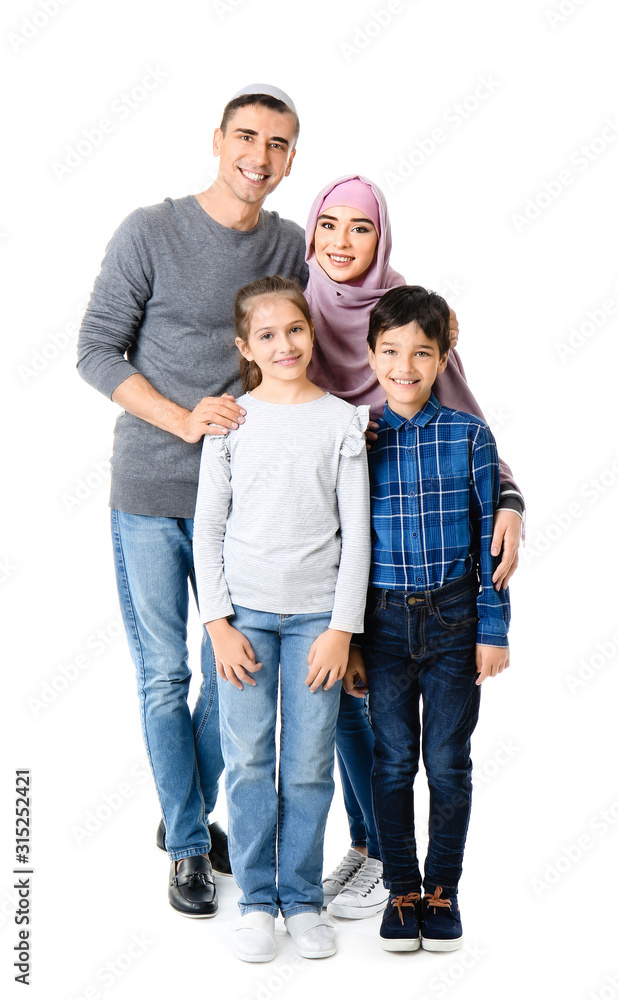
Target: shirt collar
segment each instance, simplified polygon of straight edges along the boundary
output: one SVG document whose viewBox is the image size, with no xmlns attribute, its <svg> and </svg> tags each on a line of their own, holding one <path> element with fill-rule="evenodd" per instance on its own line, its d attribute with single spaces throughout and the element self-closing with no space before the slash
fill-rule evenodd
<svg viewBox="0 0 618 1000">
<path fill-rule="evenodd" d="M 410 427 L 414 425 L 424 427 L 435 417 L 441 407 L 441 405 L 432 392 L 426 404 L 409 420 L 393 412 L 386 403 L 383 413 L 383 418 L 393 429 L 400 430 L 402 426 L 406 425 Z"/>
</svg>

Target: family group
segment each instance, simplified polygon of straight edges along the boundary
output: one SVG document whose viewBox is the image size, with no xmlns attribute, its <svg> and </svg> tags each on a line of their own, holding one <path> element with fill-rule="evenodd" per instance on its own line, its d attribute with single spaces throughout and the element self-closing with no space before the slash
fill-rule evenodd
<svg viewBox="0 0 618 1000">
<path fill-rule="evenodd" d="M 467 384 L 459 354 L 457 317 L 440 295 L 407 281 L 390 266 L 391 230 L 385 198 L 374 182 L 356 174 L 327 183 L 314 200 L 305 229 L 262 208 L 265 199 L 291 171 L 299 132 L 299 117 L 290 97 L 273 85 L 245 86 L 226 106 L 212 143 L 219 173 L 210 188 L 132 212 L 110 240 L 79 332 L 78 373 L 122 408 L 114 432 L 110 505 L 113 549 L 120 606 L 137 675 L 142 728 L 162 813 L 156 842 L 171 858 L 168 895 L 172 908 L 189 917 L 208 917 L 217 913 L 215 873 L 233 876 L 241 892 L 232 945 L 238 959 L 265 962 L 276 954 L 275 919 L 280 912 L 299 954 L 308 959 L 332 956 L 336 950 L 334 918 L 359 919 L 383 912 L 378 941 L 386 951 L 453 950 L 463 943 L 458 891 L 471 805 L 470 740 L 478 718 L 481 683 L 508 667 L 509 580 L 516 567 L 524 501 Z M 337 758 L 352 843 L 340 865 L 323 877 L 324 838 Z M 196 597 L 203 629 L 200 691 L 190 711 L 187 634 L 190 588 Z M 429 849 L 421 872 L 415 835 L 413 786 L 421 758 L 429 787 Z M 229 833 L 210 820 L 224 770 Z"/>
</svg>

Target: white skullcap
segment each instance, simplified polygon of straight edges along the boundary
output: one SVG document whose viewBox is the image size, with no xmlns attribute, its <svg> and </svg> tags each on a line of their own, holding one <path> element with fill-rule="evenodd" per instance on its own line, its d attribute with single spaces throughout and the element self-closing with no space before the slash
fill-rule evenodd
<svg viewBox="0 0 618 1000">
<path fill-rule="evenodd" d="M 282 102 L 298 117 L 295 105 L 289 96 L 279 88 L 275 86 L 267 84 L 252 84 L 244 87 L 234 94 L 232 100 L 243 96 L 257 94 L 263 94 L 274 98 Z"/>
</svg>

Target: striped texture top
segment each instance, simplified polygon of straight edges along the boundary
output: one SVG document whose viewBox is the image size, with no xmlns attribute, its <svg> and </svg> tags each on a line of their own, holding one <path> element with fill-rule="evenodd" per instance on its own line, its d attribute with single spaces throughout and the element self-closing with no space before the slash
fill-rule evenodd
<svg viewBox="0 0 618 1000">
<path fill-rule="evenodd" d="M 368 406 L 355 407 L 327 393 L 316 400 L 291 406 L 266 402 L 246 393 L 236 401 L 247 410 L 244 425 L 224 436 L 207 436 L 203 443 L 194 527 L 194 554 L 201 622 L 207 622 L 233 614 L 233 604 L 260 611 L 288 614 L 332 612 L 330 627 L 344 631 L 362 632 L 371 549 L 368 477 L 364 431 L 370 418 Z"/>
</svg>

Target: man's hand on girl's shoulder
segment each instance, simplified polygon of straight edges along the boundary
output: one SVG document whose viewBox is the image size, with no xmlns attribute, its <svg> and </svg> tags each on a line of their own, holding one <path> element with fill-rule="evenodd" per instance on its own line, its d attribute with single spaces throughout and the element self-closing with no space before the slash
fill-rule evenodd
<svg viewBox="0 0 618 1000">
<path fill-rule="evenodd" d="M 329 628 L 318 636 L 311 646 L 308 657 L 309 670 L 305 683 L 313 693 L 324 684 L 324 690 L 329 690 L 337 681 L 342 679 L 348 663 L 349 649 L 352 633 Z"/>
<path fill-rule="evenodd" d="M 235 402 L 234 396 L 225 392 L 221 397 L 205 397 L 200 400 L 193 410 L 186 412 L 182 419 L 178 436 L 188 443 L 196 443 L 205 435 L 226 434 L 228 429 L 238 429 L 239 424 L 243 423 L 246 411 Z"/>
<path fill-rule="evenodd" d="M 478 675 L 476 682 L 477 686 L 481 684 L 487 677 L 496 676 L 509 666 L 510 662 L 509 646 L 493 646 L 476 644 L 476 664 Z"/>
</svg>

